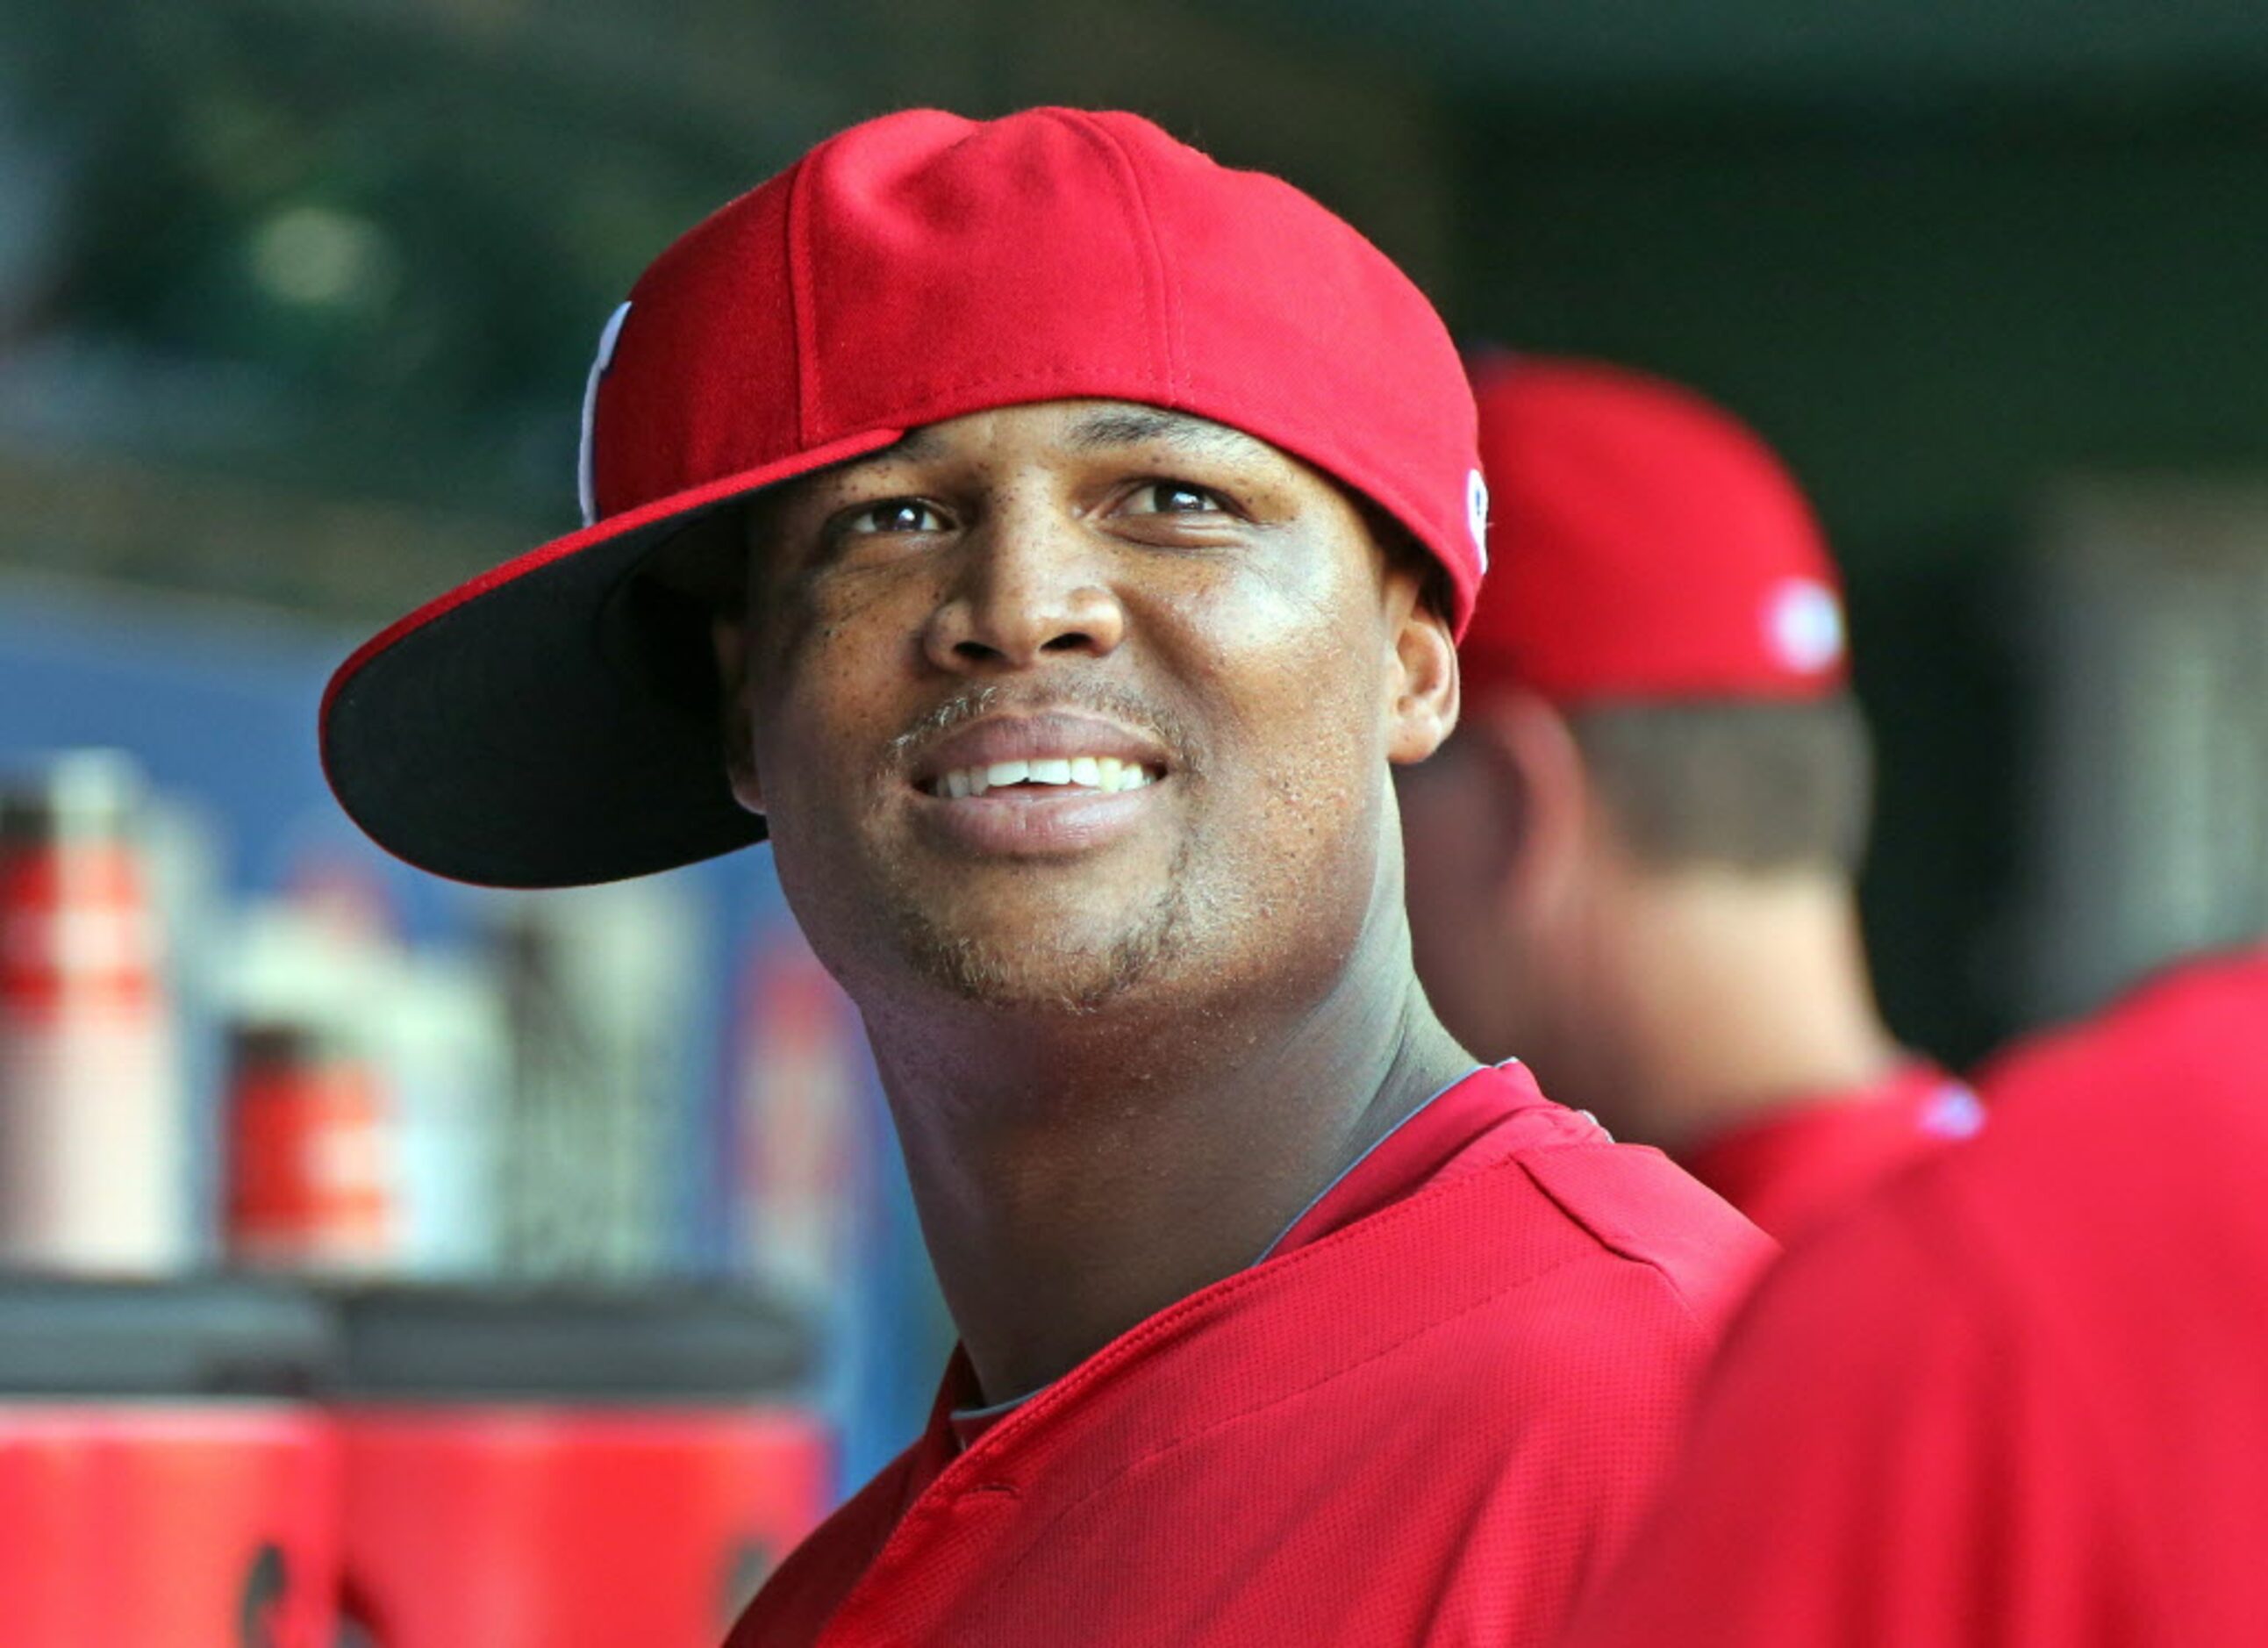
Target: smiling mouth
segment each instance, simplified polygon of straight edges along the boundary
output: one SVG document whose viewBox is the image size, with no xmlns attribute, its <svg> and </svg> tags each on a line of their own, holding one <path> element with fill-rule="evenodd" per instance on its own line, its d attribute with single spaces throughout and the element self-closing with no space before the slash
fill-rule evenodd
<svg viewBox="0 0 2268 1648">
<path fill-rule="evenodd" d="M 952 801 L 980 798 L 997 791 L 1011 791 L 1036 799 L 1050 795 L 1106 794 L 1144 787 L 1162 780 L 1164 771 L 1116 757 L 1075 756 L 1010 760 L 946 770 L 920 786 L 927 794 Z"/>
</svg>

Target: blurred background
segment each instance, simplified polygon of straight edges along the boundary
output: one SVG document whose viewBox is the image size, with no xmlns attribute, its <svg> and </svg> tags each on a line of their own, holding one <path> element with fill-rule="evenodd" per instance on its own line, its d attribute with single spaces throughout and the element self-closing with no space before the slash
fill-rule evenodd
<svg viewBox="0 0 2268 1648">
<path fill-rule="evenodd" d="M 262 1423 L 263 1482 L 305 1526 L 228 1569 L 233 1637 L 122 1622 L 55 1641 L 180 1642 L 702 1641 L 796 1533 L 918 1427 L 946 1340 L 853 1016 L 795 937 L 763 854 L 578 895 L 492 896 L 414 876 L 368 848 L 329 801 L 314 757 L 314 707 L 328 671 L 371 630 L 456 580 L 572 526 L 578 403 L 596 331 L 644 264 L 681 229 L 844 123 L 914 103 L 983 115 L 1049 100 L 1136 108 L 1228 161 L 1280 172 L 1354 220 L 1422 282 L 1464 339 L 1621 359 L 1697 385 L 1756 425 L 1810 487 L 1848 575 L 1859 688 L 1881 743 L 1882 801 L 1865 901 L 1892 1028 L 1956 1066 L 2027 1024 L 2086 1007 L 2160 957 L 2268 927 L 2268 10 L 2223 0 L 1466 4 L 1452 0 L 38 0 L 0 11 L 0 1436 L 66 1415 L 99 1445 L 234 1457 L 195 1425 Z M 537 1459 L 707 1507 L 648 1566 L 690 1594 L 684 1626 L 576 1637 L 522 1595 L 430 1628 L 390 1592 L 508 1524 L 493 1474 Z M 57 1566 L 9 1573 L 0 1587 L 34 1587 L 56 1622 L 95 1606 Z M 563 1569 L 621 1546 L 593 1508 L 582 1534 L 545 1536 Z M 207 1399 L 189 1432 L 119 1430 L 188 1395 Z M 342 1473 L 355 1511 L 343 1536 L 317 1528 Z M 431 1506 L 491 1505 L 436 1547 Z M 347 1625 L 306 1600 L 344 1563 Z M 311 1394 L 361 1424 L 307 1430 Z"/>
</svg>

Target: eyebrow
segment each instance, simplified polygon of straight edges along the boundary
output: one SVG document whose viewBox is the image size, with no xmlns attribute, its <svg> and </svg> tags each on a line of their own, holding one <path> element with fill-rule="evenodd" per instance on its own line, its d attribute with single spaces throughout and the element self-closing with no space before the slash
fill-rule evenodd
<svg viewBox="0 0 2268 1648">
<path fill-rule="evenodd" d="M 1078 421 L 1067 434 L 1067 444 L 1075 451 L 1093 452 L 1158 442 L 1195 455 L 1225 457 L 1273 451 L 1265 443 L 1234 428 L 1193 415 L 1151 408 L 1130 407 L 1095 412 Z M 936 446 L 932 425 L 910 429 L 901 440 L 874 456 L 919 460 L 935 455 Z"/>
<path fill-rule="evenodd" d="M 936 444 L 932 425 L 921 425 L 910 429 L 897 440 L 876 452 L 842 466 L 846 470 L 855 469 L 867 463 L 902 458 L 920 459 L 933 456 Z"/>
<path fill-rule="evenodd" d="M 1229 456 L 1268 450 L 1265 444 L 1234 428 L 1197 417 L 1159 409 L 1131 408 L 1098 412 L 1080 420 L 1069 432 L 1068 442 L 1076 450 L 1090 452 L 1116 447 L 1161 443 L 1198 455 Z"/>
</svg>

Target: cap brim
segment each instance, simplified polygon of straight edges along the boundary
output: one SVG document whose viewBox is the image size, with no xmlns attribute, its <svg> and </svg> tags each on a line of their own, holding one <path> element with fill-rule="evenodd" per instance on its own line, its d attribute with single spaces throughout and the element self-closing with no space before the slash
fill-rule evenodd
<svg viewBox="0 0 2268 1648">
<path fill-rule="evenodd" d="M 660 546 L 702 527 L 759 490 L 890 446 L 903 431 L 872 430 L 659 500 L 541 546 L 448 592 L 383 632 L 350 657 L 333 676 L 320 709 L 321 759 L 333 792 L 348 814 L 381 846 L 414 866 L 462 883 L 505 887 L 571 886 L 611 881 L 692 863 L 763 839 L 764 823 L 739 807 L 727 783 L 707 607 L 639 573 Z"/>
</svg>

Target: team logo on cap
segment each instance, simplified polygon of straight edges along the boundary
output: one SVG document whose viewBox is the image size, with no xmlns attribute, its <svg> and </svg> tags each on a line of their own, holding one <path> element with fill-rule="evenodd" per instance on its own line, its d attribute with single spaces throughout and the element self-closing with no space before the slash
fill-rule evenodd
<svg viewBox="0 0 2268 1648">
<path fill-rule="evenodd" d="M 1476 547 L 1481 572 L 1485 573 L 1488 564 L 1488 550 L 1486 534 L 1489 501 L 1488 489 L 1481 469 L 1476 467 L 1468 472 L 1466 501 L 1469 528 Z"/>
<path fill-rule="evenodd" d="M 1841 604 L 1835 593 L 1823 583 L 1808 577 L 1785 580 L 1770 594 L 1765 610 L 1765 637 L 1772 656 L 1786 669 L 1806 675 L 1820 673 L 1837 662 L 1844 654 L 1845 626 Z"/>
<path fill-rule="evenodd" d="M 598 516 L 595 490 L 593 437 L 596 406 L 600 384 L 611 365 L 624 321 L 632 306 L 626 300 L 615 309 L 602 330 L 587 378 L 583 404 L 578 466 L 578 491 L 582 520 L 586 528 L 596 523 Z"/>
</svg>

